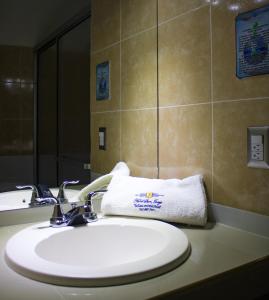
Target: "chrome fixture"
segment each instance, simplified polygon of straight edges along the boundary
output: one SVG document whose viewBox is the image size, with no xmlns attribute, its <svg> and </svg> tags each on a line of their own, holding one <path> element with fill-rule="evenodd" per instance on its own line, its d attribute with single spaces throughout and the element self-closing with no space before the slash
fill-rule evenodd
<svg viewBox="0 0 269 300">
<path fill-rule="evenodd" d="M 60 203 L 66 203 L 68 202 L 66 197 L 65 194 L 65 187 L 68 185 L 74 185 L 79 183 L 79 180 L 75 181 L 65 181 L 60 185 L 58 193 L 57 198 L 58 199 Z"/>
<path fill-rule="evenodd" d="M 66 213 L 64 213 L 62 209 L 60 200 L 59 199 L 55 199 L 55 204 L 52 216 L 50 219 L 50 223 L 51 227 L 55 227 L 72 226 L 80 225 L 92 222 L 97 221 L 97 215 L 92 209 L 92 203 L 91 199 L 95 194 L 100 193 L 106 192 L 108 190 L 95 190 L 97 191 L 90 192 L 88 195 L 84 205 L 78 206 L 77 207 L 75 203 L 71 203 L 72 209 L 70 210 Z"/>
<path fill-rule="evenodd" d="M 29 205 L 29 207 L 36 207 L 41 206 L 54 204 L 56 199 L 55 198 L 47 186 L 43 185 L 37 185 L 39 186 L 31 185 L 25 185 L 21 186 L 20 185 L 16 186 L 16 188 L 21 190 L 26 189 L 31 189 L 32 191 L 31 199 Z"/>
</svg>

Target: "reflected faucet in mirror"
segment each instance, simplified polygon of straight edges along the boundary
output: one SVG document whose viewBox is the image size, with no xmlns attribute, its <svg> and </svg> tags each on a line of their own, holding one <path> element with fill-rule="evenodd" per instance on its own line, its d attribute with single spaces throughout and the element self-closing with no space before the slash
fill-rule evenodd
<svg viewBox="0 0 269 300">
<path fill-rule="evenodd" d="M 55 197 L 50 190 L 47 185 L 40 184 L 36 185 L 27 185 L 19 186 L 21 185 L 16 186 L 17 189 L 22 190 L 27 189 L 31 189 L 32 191 L 31 199 L 29 205 L 29 207 L 38 207 L 46 205 L 51 205 L 57 203 L 57 202 L 62 203 L 68 203 L 67 199 L 65 195 L 65 187 L 68 185 L 74 185 L 79 183 L 79 180 L 75 181 L 64 181 L 60 186 L 57 197 L 55 199 Z"/>
</svg>

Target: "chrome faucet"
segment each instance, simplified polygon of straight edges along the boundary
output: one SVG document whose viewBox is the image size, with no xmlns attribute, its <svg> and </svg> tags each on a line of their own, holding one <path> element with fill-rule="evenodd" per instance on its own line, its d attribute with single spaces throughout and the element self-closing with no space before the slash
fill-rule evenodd
<svg viewBox="0 0 269 300">
<path fill-rule="evenodd" d="M 60 185 L 58 193 L 57 198 L 58 199 L 60 203 L 66 203 L 68 202 L 66 197 L 65 194 L 65 187 L 68 185 L 74 185 L 79 183 L 79 180 L 75 181 L 65 181 Z"/>
<path fill-rule="evenodd" d="M 97 190 L 88 194 L 87 198 L 84 204 L 85 205 L 77 206 L 73 204 L 72 205 L 72 209 L 70 210 L 66 213 L 64 213 L 62 209 L 60 200 L 59 199 L 55 199 L 55 205 L 53 211 L 52 217 L 50 219 L 50 223 L 51 227 L 55 227 L 72 226 L 80 225 L 92 222 L 97 221 L 97 215 L 92 209 L 92 201 L 91 199 L 95 194 L 100 193 L 106 192 L 108 190 Z"/>
<path fill-rule="evenodd" d="M 55 198 L 47 186 L 43 185 L 37 185 L 39 186 L 31 185 L 25 185 L 21 186 L 19 185 L 15 187 L 20 190 L 27 189 L 31 189 L 32 191 L 31 199 L 30 200 L 29 207 L 34 207 L 47 205 L 54 204 L 55 202 Z"/>
</svg>

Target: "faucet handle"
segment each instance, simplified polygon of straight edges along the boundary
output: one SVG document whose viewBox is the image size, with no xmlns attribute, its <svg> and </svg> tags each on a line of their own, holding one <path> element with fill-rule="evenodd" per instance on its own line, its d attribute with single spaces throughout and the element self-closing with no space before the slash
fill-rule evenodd
<svg viewBox="0 0 269 300">
<path fill-rule="evenodd" d="M 90 192 L 87 196 L 87 198 L 85 204 L 92 206 L 90 205 L 92 205 L 91 198 L 97 194 L 100 193 L 108 192 L 107 191 L 106 189 L 99 189 L 101 190 L 97 190 Z"/>
<path fill-rule="evenodd" d="M 55 200 L 56 203 L 55 204 L 53 209 L 53 213 L 51 218 L 50 219 L 50 225 L 53 227 L 57 227 L 64 226 L 66 221 L 66 218 L 61 206 L 61 204 L 57 201 L 59 200 Z"/>
<path fill-rule="evenodd" d="M 83 215 L 87 222 L 93 222 L 97 220 L 97 214 L 93 211 L 92 206 L 92 202 L 91 198 L 98 193 L 103 193 L 107 191 L 108 190 L 102 189 L 94 191 L 90 192 L 87 196 L 87 199 L 83 207 L 84 211 Z"/>
<path fill-rule="evenodd" d="M 26 189 L 30 189 L 32 190 L 32 194 L 30 202 L 29 206 L 30 205 L 31 205 L 36 202 L 36 199 L 41 197 L 40 196 L 38 189 L 35 185 L 17 185 L 16 188 L 22 190 Z"/>
<path fill-rule="evenodd" d="M 60 185 L 58 193 L 57 198 L 58 199 L 60 203 L 67 203 L 67 199 L 65 195 L 65 187 L 68 185 L 74 185 L 79 183 L 79 180 L 75 180 L 77 181 L 62 181 L 64 182 Z"/>
</svg>

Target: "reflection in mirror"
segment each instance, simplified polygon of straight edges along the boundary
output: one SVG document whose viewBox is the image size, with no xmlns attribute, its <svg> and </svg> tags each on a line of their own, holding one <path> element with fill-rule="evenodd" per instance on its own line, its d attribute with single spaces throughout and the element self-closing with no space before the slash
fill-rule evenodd
<svg viewBox="0 0 269 300">
<path fill-rule="evenodd" d="M 54 0 L 42 1 L 30 0 L 26 1 L 14 0 L 3 0 L 0 4 L 0 123 L 0 202 L 0 209 L 10 209 L 29 206 L 27 204 L 29 191 L 19 191 L 12 194 L 5 194 L 4 192 L 15 190 L 17 184 L 27 184 L 40 183 L 34 171 L 35 162 L 34 157 L 34 146 L 36 142 L 34 135 L 35 122 L 38 117 L 34 114 L 34 94 L 37 89 L 37 81 L 34 70 L 34 54 L 36 50 L 54 37 L 84 15 L 90 12 L 90 0 Z M 50 172 L 51 178 L 58 176 L 59 180 L 53 183 L 49 182 L 41 182 L 53 186 L 58 186 L 63 178 L 64 172 L 68 173 L 69 179 L 77 179 L 76 168 L 78 159 L 82 170 L 85 157 L 77 159 L 75 163 L 62 163 L 65 157 L 61 157 L 61 161 L 56 157 L 54 161 L 56 165 L 62 164 L 61 179 L 59 175 L 59 170 Z M 70 130 L 70 121 L 75 121 L 71 118 L 61 118 L 61 127 L 52 129 L 44 135 L 38 137 L 45 142 L 49 135 L 59 136 L 59 131 L 72 134 L 72 127 Z M 71 60 L 80 63 L 80 53 L 76 53 L 76 60 L 71 49 L 67 47 L 64 58 L 66 61 L 61 63 L 62 69 L 66 68 L 67 62 Z M 40 116 L 46 118 L 47 125 L 54 121 L 50 119 L 54 111 L 41 112 Z M 78 146 L 70 156 L 72 161 L 82 147 Z M 70 95 L 70 87 L 68 88 L 69 98 L 73 96 L 72 100 L 75 104 L 77 95 Z M 82 140 L 81 144 L 88 144 L 88 157 L 90 156 L 89 143 Z M 57 141 L 58 149 L 66 146 L 66 142 L 60 145 Z M 89 82 L 89 73 L 84 80 Z M 89 38 L 89 27 L 85 41 Z M 71 177 L 72 170 L 76 178 Z M 13 197 L 22 193 L 22 197 Z M 64 156 L 68 150 L 61 152 Z M 90 181 L 89 170 L 87 180 Z M 76 131 L 80 132 L 77 124 Z M 81 82 L 82 78 L 86 74 L 81 74 Z M 69 43 L 65 39 L 65 45 Z M 58 106 L 55 110 L 61 110 Z M 69 125 L 69 129 L 63 127 Z M 85 111 L 89 114 L 89 109 Z M 89 159 L 85 159 L 88 164 Z"/>
<path fill-rule="evenodd" d="M 0 25 L 8 34 L 1 36 L 0 59 L 0 80 L 1 106 L 0 123 L 1 129 L 0 162 L 1 171 L 0 184 L 0 192 L 14 190 L 15 184 L 41 183 L 37 175 L 41 176 L 38 167 L 48 167 L 44 160 L 36 164 L 35 173 L 33 160 L 34 148 L 39 142 L 34 137 L 34 118 L 33 95 L 38 85 L 33 74 L 33 50 L 45 40 L 49 41 L 48 37 L 60 27 L 91 3 L 91 31 L 87 40 L 91 41 L 90 58 L 90 86 L 89 90 L 90 104 L 90 126 L 91 130 L 87 140 L 82 137 L 76 150 L 61 152 L 76 136 L 71 134 L 71 139 L 63 143 L 59 139 L 59 135 L 62 131 L 65 136 L 75 128 L 79 134 L 80 129 L 76 128 L 78 117 L 70 119 L 70 112 L 83 112 L 77 97 L 67 109 L 67 118 L 60 118 L 56 135 L 56 153 L 54 160 L 57 174 L 46 174 L 44 184 L 59 185 L 63 179 L 78 180 L 77 169 L 70 161 L 79 161 L 88 174 L 83 183 L 87 184 L 99 175 L 109 173 L 118 161 L 125 161 L 130 169 L 133 176 L 154 178 L 158 177 L 157 157 L 157 0 L 109 0 L 72 0 L 29 1 L 30 7 L 23 3 L 23 7 L 19 7 L 21 1 L 17 0 L 1 1 L 1 6 Z M 96 66 L 108 61 L 107 91 L 108 95 L 103 99 L 97 95 L 99 85 Z M 84 157 L 79 160 L 76 155 L 87 142 L 92 144 L 88 153 L 90 160 Z M 106 147 L 99 147 L 99 128 L 106 128 Z M 9 26 L 15 15 L 25 17 L 17 22 L 20 26 Z M 53 112 L 47 112 L 41 116 L 49 122 Z M 17 46 L 15 40 L 19 36 L 27 40 L 27 45 L 21 41 Z M 58 168 L 67 158 L 70 163 L 67 168 Z M 58 112 L 63 112 L 62 102 L 58 100 L 57 108 Z M 46 136 L 38 135 L 39 141 L 43 142 L 50 133 L 46 131 Z M 57 86 L 57 98 L 62 87 Z M 77 56 L 76 60 L 78 68 L 81 63 Z M 72 90 L 69 90 L 65 97 L 72 95 Z M 79 79 L 84 74 L 78 74 L 75 79 Z M 70 178 L 65 178 L 64 171 Z M 68 86 L 72 86 L 72 79 Z M 46 155 L 46 151 L 41 153 Z"/>
<path fill-rule="evenodd" d="M 90 26 L 89 17 L 84 18 L 63 34 L 60 34 L 55 41 L 47 44 L 37 51 L 37 76 L 38 80 L 37 95 L 37 106 L 36 159 L 36 168 L 37 182 L 46 184 L 50 186 L 59 186 L 64 180 L 79 180 L 81 184 L 85 184 L 89 183 L 90 177 L 90 169 L 83 167 L 89 164 L 90 158 L 90 134 L 89 130 L 90 124 L 89 81 L 90 66 L 89 45 Z"/>
<path fill-rule="evenodd" d="M 10 210 L 17 209 L 22 209 L 36 207 L 40 207 L 45 206 L 45 204 L 41 205 L 37 205 L 35 206 L 31 205 L 32 191 L 30 190 L 17 190 L 19 191 L 14 191 L 4 192 L 0 193 L 0 211 Z M 69 200 L 73 198 L 74 196 L 78 194 L 78 191 L 72 189 L 68 189 L 64 192 L 66 193 L 66 198 Z M 50 190 L 55 198 L 58 194 L 58 189 L 54 188 Z"/>
</svg>

